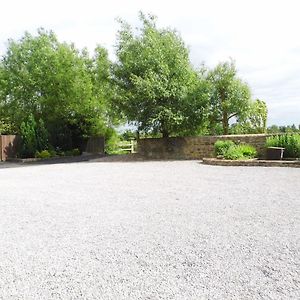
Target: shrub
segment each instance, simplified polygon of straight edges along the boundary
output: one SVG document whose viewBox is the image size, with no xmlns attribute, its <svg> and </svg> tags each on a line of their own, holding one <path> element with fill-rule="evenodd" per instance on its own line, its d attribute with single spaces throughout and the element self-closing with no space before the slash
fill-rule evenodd
<svg viewBox="0 0 300 300">
<path fill-rule="evenodd" d="M 49 150 L 49 152 L 51 156 L 52 157 L 56 157 L 57 155 L 56 151 L 54 149 L 50 149 L 52 150 Z"/>
<path fill-rule="evenodd" d="M 51 155 L 49 151 L 47 150 L 42 150 L 41 152 L 37 152 L 36 155 L 37 158 L 43 158 L 41 159 L 50 158 L 51 156 Z"/>
<path fill-rule="evenodd" d="M 245 158 L 241 149 L 238 145 L 233 145 L 224 153 L 224 157 L 225 159 L 234 160 L 241 160 Z"/>
<path fill-rule="evenodd" d="M 235 145 L 233 141 L 229 140 L 221 141 L 223 140 L 219 140 L 215 142 L 214 147 L 215 155 L 218 156 L 224 156 L 226 152 L 227 152 L 230 147 Z"/>
<path fill-rule="evenodd" d="M 73 154 L 72 150 L 68 150 L 64 152 L 64 155 L 67 156 L 73 156 Z"/>
<path fill-rule="evenodd" d="M 49 148 L 48 133 L 47 129 L 46 128 L 43 120 L 41 119 L 38 120 L 37 126 L 35 130 L 36 131 L 37 149 L 40 150 L 47 149 Z"/>
<path fill-rule="evenodd" d="M 237 146 L 242 153 L 245 158 L 253 158 L 257 156 L 257 152 L 255 148 L 252 146 L 248 144 L 241 144 Z"/>
<path fill-rule="evenodd" d="M 77 148 L 74 149 L 65 151 L 64 154 L 64 156 L 79 156 L 81 153 L 79 149 Z"/>
<path fill-rule="evenodd" d="M 34 117 L 31 113 L 27 120 L 22 122 L 20 128 L 20 133 L 22 140 L 22 147 L 20 155 L 24 158 L 30 157 L 34 157 L 35 153 L 43 150 L 48 148 L 49 144 L 48 143 L 48 133 L 46 128 L 42 119 L 36 122 Z"/>
<path fill-rule="evenodd" d="M 76 148 L 72 150 L 72 155 L 75 156 L 79 156 L 81 153 L 79 149 L 77 148 Z"/>
<path fill-rule="evenodd" d="M 266 147 L 281 147 L 285 148 L 284 153 L 284 157 L 287 158 L 299 158 L 300 156 L 300 134 L 287 134 L 283 135 L 279 135 L 270 137 L 268 137 L 266 143 Z"/>
<path fill-rule="evenodd" d="M 36 128 L 36 123 L 34 118 L 33 115 L 29 115 L 29 119 L 25 122 L 23 121 L 20 127 L 20 133 L 22 138 L 22 142 L 21 157 L 25 158 L 30 157 L 34 157 L 34 155 L 37 150 Z"/>
<path fill-rule="evenodd" d="M 237 145 L 232 141 L 229 140 L 225 141 L 218 140 L 214 145 L 215 149 L 215 154 L 218 156 L 222 156 L 226 159 L 235 160 L 249 159 L 253 158 L 257 156 L 257 152 L 255 148 L 252 146 L 248 144 L 241 144 Z"/>
</svg>

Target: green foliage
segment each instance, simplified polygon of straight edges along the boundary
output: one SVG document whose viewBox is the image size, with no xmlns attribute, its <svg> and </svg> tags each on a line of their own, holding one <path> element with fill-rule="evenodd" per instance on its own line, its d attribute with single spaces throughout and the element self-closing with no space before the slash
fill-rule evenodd
<svg viewBox="0 0 300 300">
<path fill-rule="evenodd" d="M 214 147 L 215 155 L 218 156 L 224 156 L 224 155 L 228 150 L 231 146 L 235 145 L 233 141 L 229 140 L 224 140 L 226 141 L 220 140 L 219 140 L 215 142 Z"/>
<path fill-rule="evenodd" d="M 251 159 L 255 157 L 256 157 L 257 153 L 256 149 L 252 146 L 247 144 L 241 144 L 237 145 L 234 145 L 230 147 L 229 148 L 225 153 L 224 156 L 225 159 L 234 160 L 240 160 Z"/>
<path fill-rule="evenodd" d="M 49 134 L 48 138 L 53 147 L 59 146 L 65 149 L 69 149 L 81 143 L 84 138 L 90 135 L 102 133 L 111 119 L 106 109 L 111 93 L 109 73 L 110 65 L 106 50 L 100 47 L 96 49 L 95 57 L 90 58 L 86 50 L 80 52 L 72 45 L 59 42 L 54 33 L 39 29 L 36 37 L 27 33 L 18 41 L 10 40 L 7 51 L 0 62 L 0 107 L 2 114 L 8 117 L 13 127 L 19 129 L 23 120 L 27 119 L 31 113 L 36 120 L 43 119 L 45 126 L 40 124 L 38 128 L 42 130 L 46 127 Z M 38 147 L 43 148 L 47 141 L 40 138 Z M 40 134 L 45 137 L 42 131 Z"/>
<path fill-rule="evenodd" d="M 140 14 L 141 28 L 136 36 L 129 25 L 121 20 L 121 29 L 118 34 L 118 38 L 116 47 L 117 61 L 114 65 L 113 70 L 114 79 L 117 89 L 116 100 L 115 104 L 126 117 L 128 121 L 137 125 L 139 131 L 155 133 L 159 132 L 164 136 L 183 134 L 196 131 L 203 120 L 209 90 L 208 85 L 201 74 L 197 74 L 193 69 L 190 63 L 188 50 L 177 32 L 169 29 L 157 29 L 154 17 Z"/>
<path fill-rule="evenodd" d="M 11 124 L 8 120 L 2 120 L 4 119 L 0 120 L 0 135 L 3 134 L 3 135 L 8 134 L 13 134 L 14 132 L 14 130 Z"/>
<path fill-rule="evenodd" d="M 253 158 L 257 156 L 257 152 L 255 148 L 252 146 L 248 144 L 235 144 L 233 141 L 229 140 L 224 141 L 220 140 L 216 141 L 216 142 L 214 146 L 215 148 L 215 152 L 216 156 L 222 156 L 226 159 L 233 160 L 238 160 L 249 159 Z"/>
<path fill-rule="evenodd" d="M 57 155 L 56 151 L 54 149 L 50 149 L 49 152 L 51 156 L 52 157 L 56 157 Z"/>
<path fill-rule="evenodd" d="M 284 157 L 287 158 L 300 158 L 300 134 L 286 134 L 284 135 L 280 135 L 269 137 L 267 139 L 266 143 L 266 147 L 281 147 L 285 148 L 284 153 Z"/>
<path fill-rule="evenodd" d="M 20 155 L 25 158 L 29 157 L 33 157 L 37 151 L 41 151 L 49 147 L 48 140 L 48 132 L 44 126 L 44 122 L 40 119 L 37 124 L 34 117 L 31 113 L 26 121 L 21 123 L 20 129 L 20 133 L 22 140 L 22 147 Z"/>
<path fill-rule="evenodd" d="M 246 159 L 247 158 L 253 158 L 257 156 L 257 150 L 252 146 L 248 144 L 240 144 L 236 146 Z"/>
<path fill-rule="evenodd" d="M 20 128 L 20 133 L 22 138 L 22 142 L 21 157 L 25 158 L 30 157 L 34 157 L 34 156 L 37 150 L 38 152 L 37 146 L 36 127 L 36 123 L 34 119 L 33 115 L 29 115 L 27 122 L 22 122 Z"/>
<path fill-rule="evenodd" d="M 120 134 L 120 139 L 124 141 L 127 141 L 132 139 L 136 139 L 137 137 L 137 133 L 131 130 L 126 130 Z"/>
<path fill-rule="evenodd" d="M 81 153 L 79 149 L 78 148 L 74 148 L 73 150 L 72 148 L 72 155 L 75 156 L 79 156 Z"/>
<path fill-rule="evenodd" d="M 37 145 L 37 149 L 47 149 L 49 148 L 48 133 L 48 132 L 44 124 L 44 121 L 41 119 L 40 119 L 37 124 L 36 131 L 36 137 Z"/>
<path fill-rule="evenodd" d="M 51 153 L 47 150 L 43 150 L 40 152 L 36 152 L 36 155 L 34 155 L 38 158 L 44 159 L 52 157 Z"/>
<path fill-rule="evenodd" d="M 293 125 L 281 126 L 273 125 L 268 127 L 267 130 L 268 133 L 274 134 L 283 133 L 288 133 L 290 134 L 295 133 L 300 133 L 300 125 L 299 123 L 298 128 L 295 124 L 291 124 Z"/>
<path fill-rule="evenodd" d="M 241 150 L 238 145 L 237 145 L 230 147 L 224 154 L 224 158 L 230 160 L 241 160 L 245 159 L 245 158 Z"/>
<path fill-rule="evenodd" d="M 121 140 L 121 139 L 117 132 L 113 128 L 109 128 L 106 132 L 105 139 L 105 153 L 110 154 L 122 154 L 119 149 L 119 144 Z"/>
<path fill-rule="evenodd" d="M 223 130 L 223 134 L 229 134 L 229 121 L 233 118 L 244 118 L 250 107 L 250 101 L 251 93 L 247 84 L 237 77 L 237 72 L 234 61 L 229 61 L 231 62 L 220 63 L 212 70 L 207 73 L 207 78 L 210 84 L 211 89 L 209 107 L 209 119 L 211 131 L 214 134 L 214 127 L 221 122 Z"/>
<path fill-rule="evenodd" d="M 267 117 L 268 111 L 266 103 L 262 100 L 256 99 L 255 101 L 251 101 L 250 104 L 249 109 L 242 118 L 238 118 L 237 123 L 233 124 L 230 129 L 230 132 L 234 134 L 254 134 L 265 133 L 267 130 L 266 125 L 267 121 Z"/>
<path fill-rule="evenodd" d="M 79 149 L 77 148 L 74 149 L 65 151 L 66 152 L 63 152 L 61 156 L 79 156 L 81 153 Z"/>
</svg>

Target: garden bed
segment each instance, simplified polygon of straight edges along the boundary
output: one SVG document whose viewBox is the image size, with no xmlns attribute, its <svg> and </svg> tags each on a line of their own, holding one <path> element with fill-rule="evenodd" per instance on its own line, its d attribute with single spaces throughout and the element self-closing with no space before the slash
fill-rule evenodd
<svg viewBox="0 0 300 300">
<path fill-rule="evenodd" d="M 231 160 L 212 158 L 203 158 L 203 164 L 211 165 L 224 166 L 253 166 L 274 167 L 293 167 L 300 168 L 300 161 L 298 160 L 262 160 L 258 159 L 238 160 Z"/>
<path fill-rule="evenodd" d="M 49 163 L 55 163 L 74 162 L 87 161 L 91 159 L 95 159 L 100 158 L 104 156 L 103 154 L 83 154 L 85 155 L 71 156 L 60 156 L 45 158 L 23 158 L 25 159 L 19 158 L 9 158 L 8 157 L 7 162 L 24 163 L 44 163 L 42 162 Z"/>
</svg>

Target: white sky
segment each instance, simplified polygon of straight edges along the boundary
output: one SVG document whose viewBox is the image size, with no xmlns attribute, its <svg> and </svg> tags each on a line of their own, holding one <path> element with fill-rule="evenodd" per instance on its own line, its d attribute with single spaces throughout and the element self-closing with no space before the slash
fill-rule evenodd
<svg viewBox="0 0 300 300">
<path fill-rule="evenodd" d="M 269 124 L 300 124 L 300 40 L 299 36 L 300 28 L 300 0 L 294 0 L 225 0 L 198 0 L 172 1 L 154 0 L 150 1 L 140 0 L 111 0 L 107 1 L 93 0 L 77 1 L 73 0 L 0 0 L 0 54 L 5 53 L 8 38 L 19 39 L 23 34 L 25 30 L 35 34 L 37 28 L 42 27 L 53 30 L 61 41 L 74 42 L 77 47 L 82 48 L 86 46 L 91 52 L 98 43 L 109 49 L 110 57 L 114 58 L 113 46 L 116 39 L 116 33 L 119 27 L 115 19 L 119 16 L 132 24 L 137 24 L 139 11 L 155 14 L 158 18 L 158 26 L 177 28 L 190 50 L 192 63 L 197 67 L 203 62 L 212 67 L 221 61 L 227 60 L 231 57 L 236 60 L 240 77 L 250 84 L 254 98 L 259 98 L 267 102 L 269 110 Z"/>
</svg>

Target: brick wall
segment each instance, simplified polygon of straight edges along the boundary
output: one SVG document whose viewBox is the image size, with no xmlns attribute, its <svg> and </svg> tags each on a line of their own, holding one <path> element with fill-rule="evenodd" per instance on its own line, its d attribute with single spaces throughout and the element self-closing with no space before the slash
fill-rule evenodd
<svg viewBox="0 0 300 300">
<path fill-rule="evenodd" d="M 138 142 L 138 153 L 147 158 L 164 159 L 201 159 L 205 157 L 209 158 L 214 156 L 214 143 L 218 140 L 232 140 L 236 142 L 246 143 L 254 146 L 257 150 L 260 157 L 264 157 L 265 153 L 265 146 L 266 138 L 270 135 L 260 134 L 254 134 L 250 135 L 244 135 L 210 136 L 188 137 L 158 138 L 140 139 Z"/>
<path fill-rule="evenodd" d="M 15 135 L 0 135 L 0 161 L 4 161 L 8 159 L 6 158 L 12 158 L 16 157 L 18 149 L 19 149 L 20 145 L 20 137 Z"/>
</svg>

